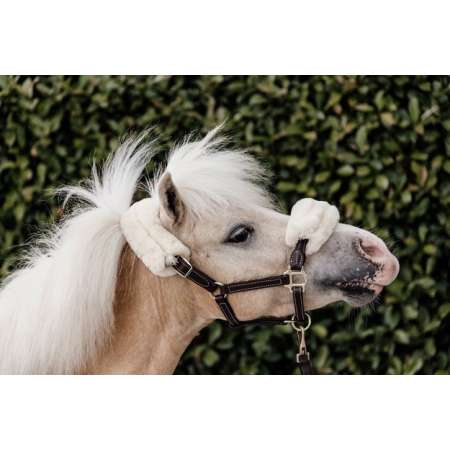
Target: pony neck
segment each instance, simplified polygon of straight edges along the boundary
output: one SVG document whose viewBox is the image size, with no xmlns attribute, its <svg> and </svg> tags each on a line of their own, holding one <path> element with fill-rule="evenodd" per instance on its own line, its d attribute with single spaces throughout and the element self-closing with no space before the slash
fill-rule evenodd
<svg viewBox="0 0 450 450">
<path fill-rule="evenodd" d="M 109 344 L 86 371 L 87 373 L 146 374 L 169 374 L 173 373 L 183 353 L 194 337 L 206 326 L 214 320 L 214 311 L 210 310 L 211 300 L 199 289 L 180 277 L 159 278 L 151 274 L 126 245 L 121 258 L 116 290 L 115 311 L 115 325 Z"/>
</svg>

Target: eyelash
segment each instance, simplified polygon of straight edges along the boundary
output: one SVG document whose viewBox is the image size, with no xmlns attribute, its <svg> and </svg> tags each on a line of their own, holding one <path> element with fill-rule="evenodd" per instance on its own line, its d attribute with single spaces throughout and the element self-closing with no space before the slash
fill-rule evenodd
<svg viewBox="0 0 450 450">
<path fill-rule="evenodd" d="M 247 242 L 249 238 L 250 238 L 254 231 L 254 228 L 248 225 L 238 225 L 231 231 L 225 242 L 227 243 L 238 244 Z M 240 234 L 246 232 L 246 237 L 243 241 L 236 240 Z"/>
</svg>

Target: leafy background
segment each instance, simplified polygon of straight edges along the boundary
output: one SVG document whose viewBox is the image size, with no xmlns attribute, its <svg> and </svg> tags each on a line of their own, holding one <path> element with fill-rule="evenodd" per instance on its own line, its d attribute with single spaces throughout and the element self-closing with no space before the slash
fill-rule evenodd
<svg viewBox="0 0 450 450">
<path fill-rule="evenodd" d="M 49 189 L 88 176 L 93 158 L 99 160 L 116 147 L 119 137 L 129 130 L 153 125 L 162 145 L 167 145 L 193 131 L 204 132 L 225 119 L 237 145 L 246 147 L 272 168 L 274 175 L 273 189 L 288 209 L 300 197 L 309 196 L 327 200 L 338 205 L 344 222 L 375 230 L 380 236 L 392 244 L 401 264 L 400 276 L 385 292 L 381 302 L 373 307 L 357 311 L 340 304 L 314 312 L 309 344 L 318 373 L 377 373 L 382 374 L 449 373 L 450 304 L 448 279 L 450 236 L 450 77 L 381 76 L 373 77 L 337 76 L 289 77 L 223 76 L 190 77 L 82 76 L 18 77 L 0 76 L 0 275 L 1 279 L 13 268 L 19 245 L 25 242 L 39 226 L 58 219 L 61 213 L 57 201 L 48 196 Z M 244 331 L 233 331 L 216 322 L 201 333 L 185 354 L 176 373 L 294 373 L 294 336 L 286 327 L 264 328 L 253 327 Z"/>
</svg>

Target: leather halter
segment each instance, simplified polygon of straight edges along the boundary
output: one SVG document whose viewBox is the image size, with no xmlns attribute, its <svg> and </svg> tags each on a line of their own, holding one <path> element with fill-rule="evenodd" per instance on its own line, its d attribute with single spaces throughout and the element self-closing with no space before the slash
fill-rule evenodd
<svg viewBox="0 0 450 450">
<path fill-rule="evenodd" d="M 183 277 L 195 283 L 209 292 L 213 297 L 228 323 L 229 327 L 234 328 L 255 324 L 266 325 L 290 324 L 297 333 L 299 348 L 296 358 L 301 374 L 312 374 L 312 367 L 305 341 L 305 333 L 311 322 L 310 316 L 304 310 L 303 292 L 308 278 L 303 268 L 305 261 L 305 252 L 307 240 L 301 239 L 297 243 L 290 257 L 289 270 L 280 275 L 245 281 L 224 284 L 217 281 L 195 267 L 191 263 L 181 256 L 176 256 L 173 268 Z M 292 318 L 263 317 L 259 319 L 240 321 L 237 317 L 228 299 L 229 295 L 241 292 L 275 287 L 284 286 L 291 290 L 295 313 Z"/>
</svg>

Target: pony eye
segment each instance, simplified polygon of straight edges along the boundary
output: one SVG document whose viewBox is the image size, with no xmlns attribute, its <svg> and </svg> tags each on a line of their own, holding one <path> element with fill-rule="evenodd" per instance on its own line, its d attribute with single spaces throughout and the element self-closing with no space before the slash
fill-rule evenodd
<svg viewBox="0 0 450 450">
<path fill-rule="evenodd" d="M 228 243 L 242 243 L 247 241 L 253 233 L 254 232 L 254 228 L 250 226 L 246 225 L 237 225 L 231 232 L 227 238 L 225 242 Z"/>
</svg>

